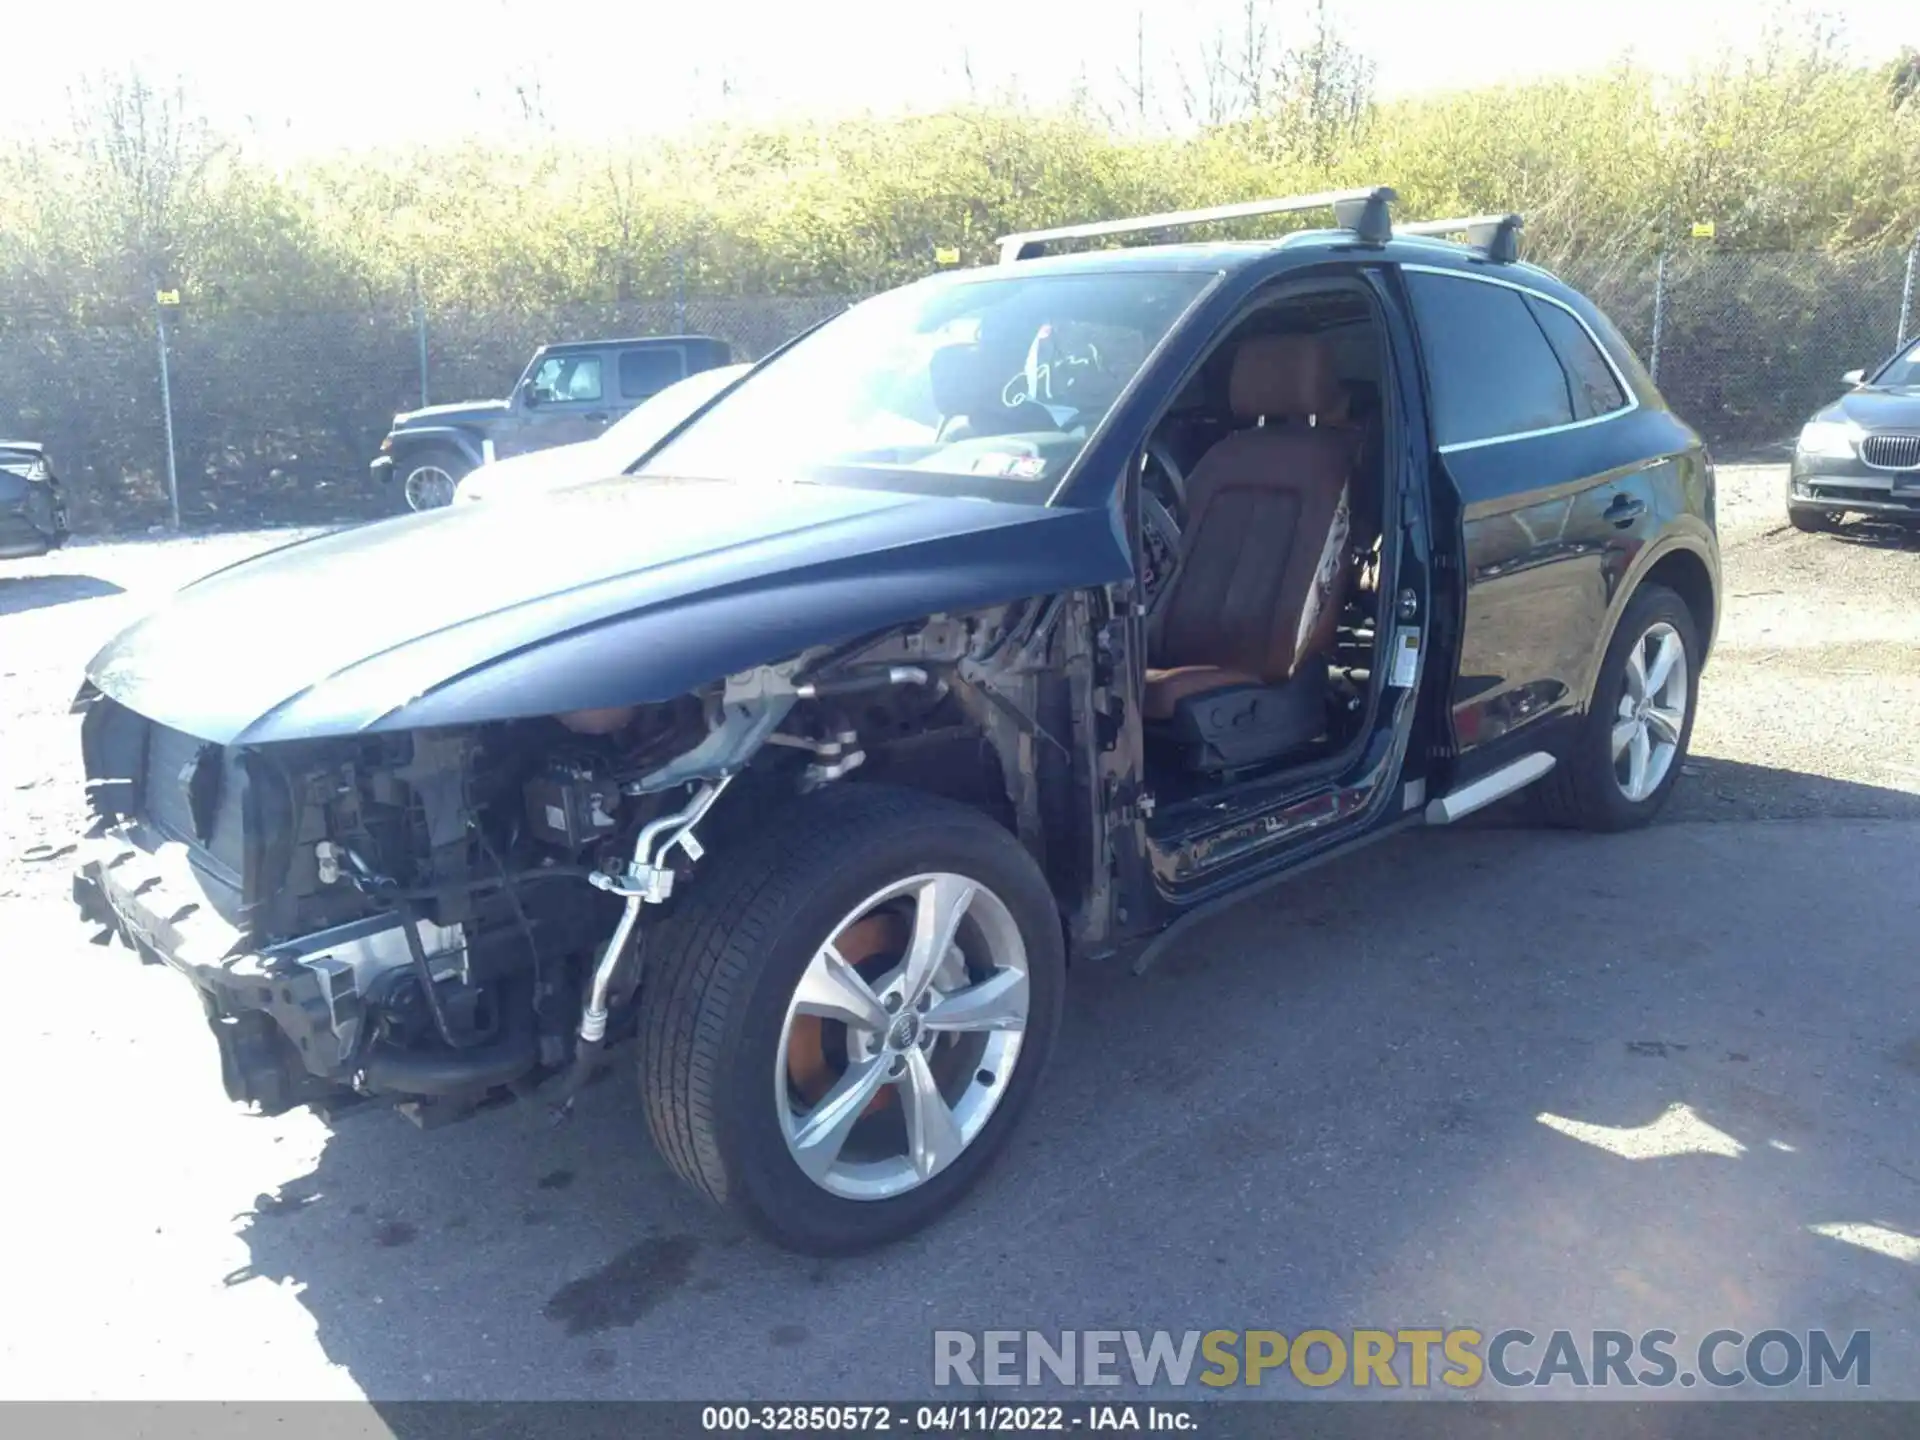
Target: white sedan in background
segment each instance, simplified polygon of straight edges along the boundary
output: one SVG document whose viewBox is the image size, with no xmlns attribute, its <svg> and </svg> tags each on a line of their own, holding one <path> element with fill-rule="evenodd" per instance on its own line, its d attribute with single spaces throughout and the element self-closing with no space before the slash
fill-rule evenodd
<svg viewBox="0 0 1920 1440">
<path fill-rule="evenodd" d="M 454 502 L 532 498 L 569 483 L 598 479 L 626 471 L 652 451 L 688 417 L 736 383 L 753 366 L 743 363 L 696 372 L 651 396 L 594 439 L 499 459 L 474 469 L 458 483 Z"/>
</svg>

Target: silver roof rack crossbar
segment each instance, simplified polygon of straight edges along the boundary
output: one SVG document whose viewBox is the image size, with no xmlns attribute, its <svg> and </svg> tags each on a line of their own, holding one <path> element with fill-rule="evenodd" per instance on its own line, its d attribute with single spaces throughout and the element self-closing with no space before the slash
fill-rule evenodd
<svg viewBox="0 0 1920 1440">
<path fill-rule="evenodd" d="M 1525 221 L 1520 214 L 1508 213 L 1434 220 L 1397 225 L 1395 233 L 1412 236 L 1442 236 L 1464 233 L 1470 244 L 1484 251 L 1488 259 L 1496 263 L 1514 263 L 1517 259 L 1517 236 Z"/>
<path fill-rule="evenodd" d="M 1001 264 L 1044 255 L 1048 242 L 1094 238 L 1197 225 L 1265 215 L 1332 208 L 1338 227 L 1353 231 L 1364 244 L 1386 244 L 1392 233 L 1390 206 L 1397 197 L 1389 186 L 1251 201 L 1202 209 L 1087 223 L 1006 235 L 999 240 Z"/>
</svg>

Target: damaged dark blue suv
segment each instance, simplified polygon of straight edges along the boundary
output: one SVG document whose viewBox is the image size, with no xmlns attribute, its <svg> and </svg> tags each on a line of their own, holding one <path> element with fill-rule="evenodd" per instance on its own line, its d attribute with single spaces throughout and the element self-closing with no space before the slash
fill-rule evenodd
<svg viewBox="0 0 1920 1440">
<path fill-rule="evenodd" d="M 976 1180 L 1027 1108 L 1053 1045 L 1069 963 L 1116 955 L 1141 966 L 1184 925 L 1268 882 L 1405 826 L 1444 824 L 1524 788 L 1547 821 L 1618 830 L 1655 816 L 1678 779 L 1721 600 L 1710 461 L 1601 313 L 1515 253 L 1517 216 L 1393 225 L 1385 188 L 1009 236 L 997 266 L 937 277 L 869 300 L 775 353 L 626 474 L 568 488 L 525 507 L 459 506 L 295 544 L 207 577 L 116 639 L 91 663 L 77 706 L 97 832 L 75 888 L 83 910 L 198 987 L 233 1098 L 267 1111 L 386 1102 L 429 1124 L 517 1094 L 566 1112 L 607 1046 L 631 1041 L 653 1140 L 684 1180 L 784 1244 L 816 1253 L 860 1250 L 926 1225 Z M 1321 208 L 1336 225 L 1270 240 L 1082 250 L 1074 242 Z"/>
</svg>

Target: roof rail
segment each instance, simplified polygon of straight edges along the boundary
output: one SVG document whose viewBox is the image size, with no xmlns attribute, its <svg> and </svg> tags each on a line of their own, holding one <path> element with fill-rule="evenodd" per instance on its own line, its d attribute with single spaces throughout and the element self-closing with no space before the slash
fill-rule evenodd
<svg viewBox="0 0 1920 1440">
<path fill-rule="evenodd" d="M 1465 232 L 1469 244 L 1481 249 L 1491 262 L 1505 264 L 1517 261 L 1517 236 L 1525 221 L 1517 212 L 1425 221 L 1396 226 L 1396 234 L 1417 236 L 1441 236 Z"/>
<path fill-rule="evenodd" d="M 1376 187 L 1243 202 L 1202 209 L 1103 221 L 1007 235 L 1000 239 L 1000 263 L 1005 264 L 1045 254 L 1048 242 L 1099 237 L 1197 225 L 1256 216 L 1332 208 L 1338 227 L 1353 231 L 1364 244 L 1384 245 L 1392 236 L 1390 205 L 1398 197 L 1390 187 Z"/>
</svg>

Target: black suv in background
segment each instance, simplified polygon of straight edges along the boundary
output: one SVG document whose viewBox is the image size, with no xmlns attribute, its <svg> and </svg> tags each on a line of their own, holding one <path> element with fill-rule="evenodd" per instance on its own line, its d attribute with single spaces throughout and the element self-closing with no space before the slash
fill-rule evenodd
<svg viewBox="0 0 1920 1440">
<path fill-rule="evenodd" d="M 495 459 L 594 438 L 635 405 L 690 374 L 732 363 L 731 349 L 725 342 L 706 336 L 664 336 L 556 344 L 537 350 L 507 399 L 436 405 L 396 415 L 371 469 L 374 479 L 387 483 L 399 476 L 409 508 L 420 510 L 448 504 L 460 479 L 482 464 Z"/>
<path fill-rule="evenodd" d="M 950 1207 L 1003 1147 L 1045 1071 L 1071 962 L 1130 956 L 1135 967 L 1216 907 L 1406 826 L 1443 826 L 1523 790 L 1549 823 L 1619 831 L 1651 821 L 1680 779 L 1721 595 L 1712 463 L 1613 327 L 1585 297 L 1515 256 L 1517 216 L 1394 224 L 1384 187 L 1008 237 L 998 266 L 944 274 L 861 303 L 771 355 L 623 474 L 556 489 L 536 505 L 472 505 L 331 534 L 263 554 L 191 585 L 95 656 L 75 708 L 98 840 L 75 878 L 79 905 L 198 987 L 232 1097 L 266 1111 L 381 1103 L 433 1124 L 514 1093 L 565 1113 L 610 1044 L 632 1041 L 647 1122 L 662 1157 L 689 1185 L 790 1247 L 850 1252 L 910 1233 Z M 1337 224 L 1272 240 L 1051 252 L 1084 239 L 1325 207 Z M 1268 963 L 1287 963 L 1284 913 Z M 1521 922 L 1551 935 L 1550 903 Z"/>
</svg>

